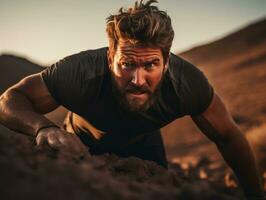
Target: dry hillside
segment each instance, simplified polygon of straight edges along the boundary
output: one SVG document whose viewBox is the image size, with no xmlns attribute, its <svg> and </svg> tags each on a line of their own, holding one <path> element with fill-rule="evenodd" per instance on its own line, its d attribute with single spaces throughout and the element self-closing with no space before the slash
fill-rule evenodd
<svg viewBox="0 0 266 200">
<path fill-rule="evenodd" d="M 214 87 L 216 92 L 221 96 L 236 121 L 252 143 L 258 154 L 262 155 L 266 145 L 265 141 L 266 127 L 266 45 L 266 19 L 250 25 L 217 41 L 194 48 L 179 55 L 199 67 L 205 74 L 208 78 L 210 82 Z M 164 129 L 165 134 L 164 136 L 170 158 L 179 157 L 190 160 L 196 159 L 204 155 L 208 155 L 214 160 L 219 159 L 216 149 L 197 129 L 189 118 L 176 121 Z"/>
</svg>

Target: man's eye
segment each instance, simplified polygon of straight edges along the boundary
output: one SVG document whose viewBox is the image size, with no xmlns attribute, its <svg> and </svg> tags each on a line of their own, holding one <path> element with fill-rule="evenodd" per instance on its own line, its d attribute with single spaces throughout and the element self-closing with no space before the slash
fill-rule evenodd
<svg viewBox="0 0 266 200">
<path fill-rule="evenodd" d="M 133 68 L 133 64 L 131 63 L 123 62 L 121 66 L 122 66 L 122 68 L 126 69 Z"/>
<path fill-rule="evenodd" d="M 151 69 L 155 67 L 156 67 L 156 63 L 146 63 L 145 66 L 146 69 Z"/>
</svg>

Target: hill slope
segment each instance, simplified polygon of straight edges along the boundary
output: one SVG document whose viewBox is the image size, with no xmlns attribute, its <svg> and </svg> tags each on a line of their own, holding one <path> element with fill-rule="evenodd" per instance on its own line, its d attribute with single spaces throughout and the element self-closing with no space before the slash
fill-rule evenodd
<svg viewBox="0 0 266 200">
<path fill-rule="evenodd" d="M 23 78 L 29 75 L 40 72 L 44 69 L 44 67 L 32 62 L 28 59 L 12 55 L 4 54 L 5 55 L 0 55 L 0 95 L 8 88 L 13 85 L 20 81 Z M 56 122 L 56 123 L 60 123 L 63 119 L 66 113 L 66 109 L 62 108 L 64 107 L 59 107 L 59 108 L 52 112 L 46 115 L 48 118 Z M 6 128 L 5 128 L 0 125 L 0 131 L 2 130 L 6 130 Z"/>
<path fill-rule="evenodd" d="M 248 133 L 255 128 L 263 127 L 266 120 L 266 68 L 266 19 L 258 22 L 244 28 L 217 41 L 191 49 L 191 50 L 181 53 L 180 56 L 186 59 L 200 68 L 208 78 L 210 82 L 214 87 L 216 92 L 221 96 L 232 114 L 236 122 L 240 125 L 242 130 L 247 134 L 249 139 L 258 141 L 258 137 L 265 137 L 260 135 L 252 131 L 252 135 Z M 190 119 L 187 118 L 173 123 L 165 128 L 165 142 L 168 147 L 167 149 L 170 157 L 180 156 L 189 159 L 195 159 L 199 156 L 208 154 L 215 159 L 219 158 L 216 148 L 203 136 L 199 132 Z"/>
<path fill-rule="evenodd" d="M 1 75 L 0 82 L 0 94 L 1 94 L 9 87 L 16 83 L 21 79 L 26 76 L 31 74 L 40 72 L 43 68 L 43 67 L 28 60 L 24 58 L 12 55 L 1 55 L 0 58 L 0 77 Z"/>
</svg>

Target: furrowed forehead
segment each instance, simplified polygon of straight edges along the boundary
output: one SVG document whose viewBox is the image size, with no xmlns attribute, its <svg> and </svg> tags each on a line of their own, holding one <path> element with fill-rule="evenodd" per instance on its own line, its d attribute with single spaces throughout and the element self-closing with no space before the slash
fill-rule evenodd
<svg viewBox="0 0 266 200">
<path fill-rule="evenodd" d="M 159 61 L 163 59 L 160 53 L 151 51 L 138 51 L 130 50 L 124 51 L 122 50 L 117 52 L 118 60 L 121 61 L 141 62 L 146 62 Z"/>
<path fill-rule="evenodd" d="M 120 45 L 118 45 L 117 50 L 117 52 L 116 52 L 119 57 L 132 58 L 132 59 L 137 58 L 154 59 L 158 58 L 158 59 L 162 57 L 162 54 L 160 49 L 158 48 L 147 47 L 141 46 L 141 47 L 130 44 L 126 44 L 124 43 Z"/>
</svg>

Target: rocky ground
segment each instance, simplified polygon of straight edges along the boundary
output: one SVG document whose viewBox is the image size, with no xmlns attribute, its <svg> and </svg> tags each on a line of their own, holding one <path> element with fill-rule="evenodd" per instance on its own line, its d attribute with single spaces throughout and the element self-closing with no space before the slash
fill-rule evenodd
<svg viewBox="0 0 266 200">
<path fill-rule="evenodd" d="M 195 200 L 210 199 L 223 200 L 244 199 L 241 191 L 236 185 L 233 177 L 227 169 L 213 164 L 206 158 L 202 158 L 193 167 L 184 163 L 169 163 L 169 169 L 167 170 L 149 161 L 145 161 L 132 157 L 121 159 L 114 155 L 92 156 L 89 154 L 82 158 L 77 158 L 69 152 L 56 152 L 48 148 L 41 149 L 37 149 L 32 138 L 17 134 L 6 134 L 2 132 L 0 135 L 0 188 L 1 199 L 55 199 L 59 200 L 76 199 L 95 199 L 99 200 L 104 199 L 155 199 L 155 198 L 167 200 L 174 199 L 186 199 Z"/>
</svg>

